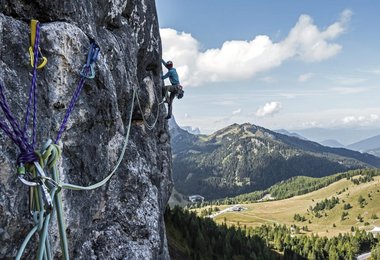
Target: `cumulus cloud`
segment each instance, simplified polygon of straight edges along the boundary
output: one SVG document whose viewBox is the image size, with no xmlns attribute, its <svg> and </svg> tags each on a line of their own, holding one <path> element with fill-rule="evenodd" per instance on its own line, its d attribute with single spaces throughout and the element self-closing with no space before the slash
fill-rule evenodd
<svg viewBox="0 0 380 260">
<path fill-rule="evenodd" d="M 345 124 L 353 124 L 366 125 L 375 122 L 379 120 L 379 115 L 375 114 L 371 114 L 367 116 L 361 116 L 363 115 L 357 116 L 345 116 L 341 121 Z"/>
<path fill-rule="evenodd" d="M 174 29 L 166 28 L 160 30 L 163 46 L 163 56 L 168 59 L 173 60 L 184 84 L 188 86 L 195 86 L 210 82 L 241 80 L 247 79 L 254 76 L 259 72 L 266 71 L 279 66 L 285 61 L 292 58 L 300 59 L 306 62 L 317 62 L 330 58 L 340 52 L 342 47 L 338 44 L 332 41 L 345 32 L 352 13 L 348 10 L 343 11 L 339 20 L 329 26 L 324 30 L 320 30 L 313 22 L 312 18 L 307 15 L 301 15 L 298 21 L 290 31 L 286 38 L 278 42 L 273 42 L 267 35 L 258 35 L 254 39 L 247 41 L 240 41 L 234 40 L 224 42 L 220 48 L 210 49 L 203 51 L 200 50 L 200 43 L 188 33 L 182 32 L 178 32 Z"/>
<path fill-rule="evenodd" d="M 301 74 L 298 78 L 298 82 L 305 82 L 312 78 L 313 77 L 313 73 L 308 73 L 304 74 Z"/>
<path fill-rule="evenodd" d="M 255 116 L 262 117 L 271 116 L 279 112 L 282 106 L 280 102 L 273 101 L 267 103 L 263 106 L 258 109 L 255 114 L 257 115 Z"/>
</svg>

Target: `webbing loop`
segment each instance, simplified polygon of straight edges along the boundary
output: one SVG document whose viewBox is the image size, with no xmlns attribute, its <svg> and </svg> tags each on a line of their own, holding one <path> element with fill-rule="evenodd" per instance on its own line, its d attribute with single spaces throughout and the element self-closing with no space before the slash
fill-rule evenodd
<svg viewBox="0 0 380 260">
<path fill-rule="evenodd" d="M 29 49 L 30 58 L 30 62 L 32 67 L 36 67 L 39 69 L 43 68 L 47 63 L 47 58 L 42 55 L 40 48 L 38 45 L 40 29 L 39 21 L 32 18 L 30 26 L 31 36 L 31 38 L 30 36 L 31 41 Z M 38 55 L 36 55 L 37 52 L 41 55 L 42 61 L 39 65 L 36 64 L 38 59 Z"/>
</svg>

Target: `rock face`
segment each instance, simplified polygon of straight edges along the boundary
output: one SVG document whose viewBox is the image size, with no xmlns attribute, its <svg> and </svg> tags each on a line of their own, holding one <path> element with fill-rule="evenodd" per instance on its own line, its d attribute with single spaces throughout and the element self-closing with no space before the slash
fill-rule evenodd
<svg viewBox="0 0 380 260">
<path fill-rule="evenodd" d="M 49 138 L 54 139 L 64 116 L 85 61 L 91 40 L 95 40 L 101 50 L 95 69 L 96 79 L 86 81 L 80 97 L 72 113 L 60 143 L 63 152 L 59 167 L 62 181 L 86 186 L 100 181 L 114 168 L 123 144 L 123 136 L 127 131 L 130 109 L 134 109 L 131 133 L 125 156 L 117 172 L 108 183 L 93 191 L 62 191 L 71 259 L 168 259 L 163 214 L 172 188 L 170 139 L 167 124 L 164 119 L 165 109 L 157 104 L 161 97 L 160 63 L 161 53 L 161 44 L 154 0 L 114 0 L 82 1 L 42 0 L 38 1 L 0 0 L 0 82 L 5 88 L 5 93 L 13 113 L 23 123 L 32 75 L 28 52 L 29 44 L 29 20 L 33 17 L 41 22 L 41 34 L 40 45 L 42 53 L 48 58 L 48 65 L 37 73 L 38 86 L 37 141 L 39 148 Z M 14 257 L 22 241 L 33 225 L 28 206 L 28 187 L 18 181 L 16 171 L 16 160 L 19 150 L 1 130 L 0 135 L 0 259 Z M 60 258 L 61 254 L 56 225 L 54 219 L 51 224 L 50 236 L 55 258 Z M 34 258 L 37 246 L 35 236 L 22 256 L 26 259 Z M 148 130 L 141 119 L 144 113 L 148 122 L 153 122 L 159 109 L 159 119 L 153 130 Z M 133 88 L 137 90 L 142 108 L 138 108 L 137 103 L 131 108 Z"/>
</svg>

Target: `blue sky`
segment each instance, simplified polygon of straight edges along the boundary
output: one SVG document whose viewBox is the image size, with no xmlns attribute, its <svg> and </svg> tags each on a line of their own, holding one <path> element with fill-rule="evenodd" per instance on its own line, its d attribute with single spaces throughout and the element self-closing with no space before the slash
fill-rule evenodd
<svg viewBox="0 0 380 260">
<path fill-rule="evenodd" d="M 238 0 L 232 1 L 218 0 L 156 0 L 163 47 L 163 58 L 174 62 L 185 90 L 184 99 L 174 101 L 173 112 L 179 125 L 186 126 L 199 127 L 203 133 L 209 133 L 231 124 L 248 122 L 272 129 L 284 128 L 290 130 L 313 127 L 334 128 L 356 127 L 373 128 L 380 128 L 380 23 L 380 1 L 333 1 L 329 0 L 313 1 L 258 1 Z"/>
</svg>

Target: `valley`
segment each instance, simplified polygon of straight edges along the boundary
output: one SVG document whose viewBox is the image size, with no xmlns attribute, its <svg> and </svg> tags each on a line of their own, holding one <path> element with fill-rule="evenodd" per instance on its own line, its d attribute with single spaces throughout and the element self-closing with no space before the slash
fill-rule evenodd
<svg viewBox="0 0 380 260">
<path fill-rule="evenodd" d="M 193 135 L 182 129 L 172 120 L 171 129 L 173 160 L 173 176 L 175 187 L 178 192 L 187 196 L 197 194 L 203 196 L 207 200 L 212 200 L 235 196 L 254 191 L 266 189 L 279 182 L 297 176 L 322 177 L 349 170 L 380 167 L 380 158 L 372 155 L 342 148 L 334 148 L 323 146 L 317 143 L 306 140 L 302 140 L 297 137 L 280 134 L 265 128 L 247 123 L 243 124 L 233 124 L 210 135 Z"/>
<path fill-rule="evenodd" d="M 288 226 L 295 225 L 300 227 L 302 234 L 324 236 L 331 237 L 336 236 L 340 233 L 350 233 L 352 227 L 369 230 L 376 226 L 380 226 L 380 220 L 374 216 L 380 217 L 380 176 L 375 176 L 374 180 L 366 183 L 354 184 L 351 180 L 343 179 L 336 182 L 322 189 L 298 196 L 281 200 L 244 204 L 240 204 L 247 209 L 242 211 L 228 211 L 213 218 L 218 224 L 225 223 L 228 225 L 243 226 L 247 228 L 260 226 L 264 224 L 284 224 Z M 339 203 L 329 210 L 320 210 L 321 217 L 317 217 L 311 210 L 317 203 L 334 196 L 339 199 Z M 294 217 L 296 213 L 305 218 L 305 221 L 296 221 Z M 358 200 L 360 196 L 365 200 L 365 204 L 362 208 Z M 345 210 L 343 209 L 344 204 L 350 204 L 352 208 Z M 343 212 L 347 212 L 349 214 L 342 219 Z M 228 206 L 219 205 L 220 210 Z M 301 229 L 307 226 L 307 231 Z M 357 219 L 359 215 L 362 219 Z"/>
</svg>

